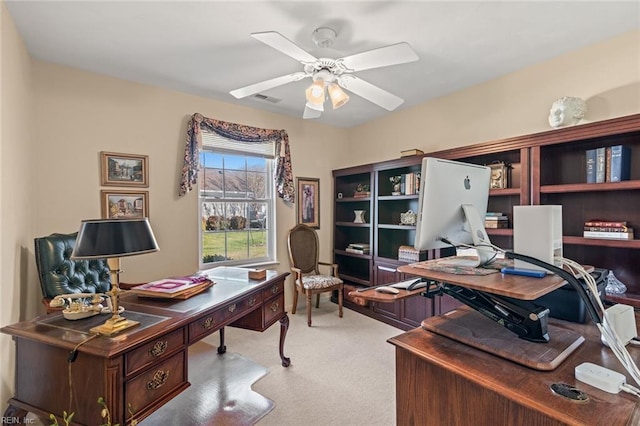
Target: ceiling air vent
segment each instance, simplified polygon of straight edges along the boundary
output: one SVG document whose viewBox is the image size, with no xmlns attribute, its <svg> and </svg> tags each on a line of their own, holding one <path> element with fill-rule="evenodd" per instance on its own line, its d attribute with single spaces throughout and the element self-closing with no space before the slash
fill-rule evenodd
<svg viewBox="0 0 640 426">
<path fill-rule="evenodd" d="M 282 100 L 277 98 L 268 96 L 258 93 L 254 95 L 253 94 L 253 98 L 258 100 L 275 104 L 280 102 Z"/>
</svg>

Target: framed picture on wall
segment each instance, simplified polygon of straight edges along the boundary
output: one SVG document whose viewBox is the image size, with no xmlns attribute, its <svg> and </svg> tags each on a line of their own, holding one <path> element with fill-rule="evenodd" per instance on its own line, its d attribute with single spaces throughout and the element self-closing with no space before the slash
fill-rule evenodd
<svg viewBox="0 0 640 426">
<path fill-rule="evenodd" d="M 319 216 L 320 212 L 319 199 L 319 178 L 301 178 L 297 178 L 297 223 L 301 223 L 313 228 L 319 228 Z"/>
<path fill-rule="evenodd" d="M 148 217 L 148 191 L 122 190 L 101 190 L 101 204 L 102 218 L 109 219 L 126 219 Z"/>
<path fill-rule="evenodd" d="M 103 186 L 125 186 L 148 187 L 148 156 L 108 152 L 101 152 L 101 182 Z"/>
</svg>

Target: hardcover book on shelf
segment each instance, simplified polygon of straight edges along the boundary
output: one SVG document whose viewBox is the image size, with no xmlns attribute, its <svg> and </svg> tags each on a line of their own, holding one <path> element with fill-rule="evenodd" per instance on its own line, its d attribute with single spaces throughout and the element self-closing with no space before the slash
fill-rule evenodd
<svg viewBox="0 0 640 426">
<path fill-rule="evenodd" d="M 401 157 L 406 157 L 410 156 L 421 155 L 425 153 L 422 150 L 418 149 L 407 149 L 409 150 L 405 150 L 401 151 Z"/>
<path fill-rule="evenodd" d="M 625 230 L 631 225 L 626 221 L 616 221 L 596 219 L 591 219 L 584 222 L 585 227 L 596 227 L 611 228 L 615 228 Z"/>
<path fill-rule="evenodd" d="M 596 178 L 595 183 L 602 183 L 606 181 L 606 147 L 596 148 L 596 165 L 595 176 Z"/>
<path fill-rule="evenodd" d="M 622 145 L 617 145 L 607 148 L 608 155 L 607 158 L 610 158 L 610 167 L 607 171 L 607 181 L 616 182 L 630 180 L 631 150 L 629 147 Z"/>
<path fill-rule="evenodd" d="M 595 231 L 589 231 L 585 230 L 582 235 L 586 238 L 606 239 L 623 240 L 633 240 L 634 236 L 633 229 L 626 232 L 617 232 Z"/>
<path fill-rule="evenodd" d="M 586 183 L 596 183 L 596 149 L 590 149 L 586 151 Z"/>
</svg>

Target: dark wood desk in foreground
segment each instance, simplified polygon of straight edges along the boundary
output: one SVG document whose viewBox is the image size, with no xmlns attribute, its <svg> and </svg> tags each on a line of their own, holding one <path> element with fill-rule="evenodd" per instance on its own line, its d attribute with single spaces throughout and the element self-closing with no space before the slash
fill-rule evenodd
<svg viewBox="0 0 640 426">
<path fill-rule="evenodd" d="M 279 351 L 283 366 L 288 367 L 291 361 L 284 355 L 284 343 L 289 323 L 288 315 L 284 310 L 284 281 L 288 273 L 280 274 L 270 270 L 265 281 L 248 280 L 246 271 L 239 268 L 215 268 L 209 276 L 217 283 L 204 292 L 185 300 L 162 300 L 142 299 L 131 293 L 123 295 L 121 302 L 126 309 L 123 316 L 140 322 L 139 326 L 112 337 L 93 337 L 87 330 L 105 321 L 105 316 L 101 315 L 77 321 L 66 321 L 61 314 L 48 315 L 4 327 L 1 332 L 12 335 L 16 344 L 15 395 L 10 401 L 4 417 L 23 418 L 27 411 L 46 417 L 52 412 L 62 418 L 62 411 L 75 412 L 74 423 L 94 425 L 103 423 L 97 401 L 100 396 L 104 398 L 110 411 L 112 422 L 124 425 L 131 419 L 128 406 L 133 411 L 135 419 L 140 421 L 188 387 L 188 346 L 217 331 L 221 332 L 221 342 L 217 353 L 225 353 L 224 327 L 230 325 L 262 332 L 278 321 L 281 325 Z M 70 352 L 77 347 L 78 351 L 77 359 L 71 363 L 67 362 Z M 69 387 L 69 365 L 71 369 L 72 388 Z M 70 390 L 73 394 L 73 404 L 69 406 Z"/>
<path fill-rule="evenodd" d="M 571 329 L 584 335 L 587 340 L 553 371 L 537 371 L 503 359 L 435 333 L 419 328 L 390 339 L 390 343 L 396 347 L 396 416 L 398 425 L 486 425 L 501 426 L 524 425 L 640 425 L 640 413 L 638 398 L 626 393 L 612 394 L 597 389 L 576 380 L 573 368 L 584 362 L 591 362 L 625 374 L 628 383 L 635 384 L 610 350 L 602 345 L 595 324 L 579 324 L 552 320 L 557 327 Z M 553 383 L 566 383 L 586 392 L 590 399 L 586 402 L 575 402 L 554 394 L 550 388 Z M 640 348 L 632 347 L 628 349 L 635 360 L 640 359 Z M 520 340 L 514 335 L 512 344 L 517 345 Z"/>
</svg>

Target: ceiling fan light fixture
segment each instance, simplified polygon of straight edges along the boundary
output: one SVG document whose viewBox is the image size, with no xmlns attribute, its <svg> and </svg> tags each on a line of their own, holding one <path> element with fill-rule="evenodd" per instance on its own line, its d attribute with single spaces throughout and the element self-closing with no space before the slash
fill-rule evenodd
<svg viewBox="0 0 640 426">
<path fill-rule="evenodd" d="M 328 92 L 332 102 L 333 108 L 334 110 L 346 104 L 349 100 L 349 96 L 340 88 L 338 84 L 334 83 L 331 83 L 328 88 Z"/>
<path fill-rule="evenodd" d="M 309 101 L 306 103 L 306 107 L 307 107 L 314 110 L 322 112 L 324 111 L 323 103 L 317 103 Z"/>
<path fill-rule="evenodd" d="M 307 101 L 312 104 L 323 104 L 325 99 L 325 85 L 323 80 L 317 79 L 307 88 L 305 92 Z"/>
</svg>

